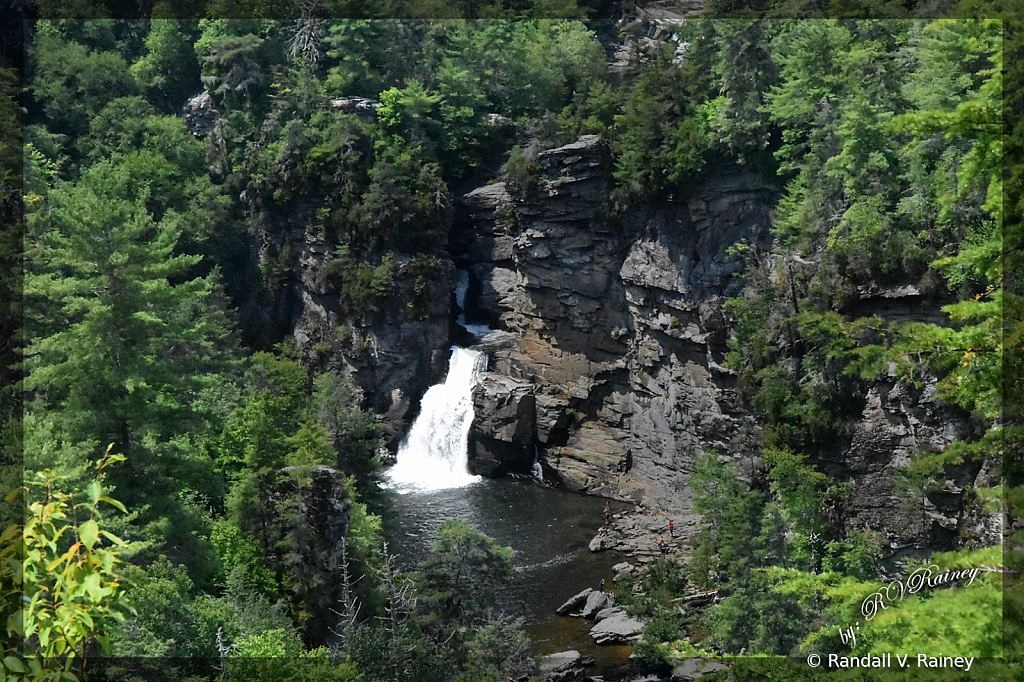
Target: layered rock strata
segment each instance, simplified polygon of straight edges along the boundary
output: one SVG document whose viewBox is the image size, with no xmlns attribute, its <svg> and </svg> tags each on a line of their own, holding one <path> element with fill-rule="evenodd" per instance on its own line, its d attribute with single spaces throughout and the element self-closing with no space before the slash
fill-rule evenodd
<svg viewBox="0 0 1024 682">
<path fill-rule="evenodd" d="M 736 169 L 721 168 L 685 197 L 669 197 L 659 206 L 615 213 L 610 211 L 611 159 L 604 141 L 587 135 L 575 143 L 539 154 L 540 179 L 514 196 L 501 182 L 464 195 L 469 238 L 462 238 L 472 280 L 471 303 L 494 323 L 519 335 L 516 347 L 491 353 L 490 375 L 483 378 L 473 396 L 479 417 L 473 429 L 471 460 L 483 474 L 526 466 L 538 452 L 543 469 L 571 489 L 636 501 L 652 493 L 675 507 L 687 497 L 686 479 L 697 456 L 709 448 L 722 449 L 741 435 L 749 420 L 734 406 L 729 373 L 720 366 L 728 330 L 720 305 L 722 297 L 739 291 L 742 263 L 726 251 L 740 239 L 766 246 L 772 190 Z"/>
<path fill-rule="evenodd" d="M 546 477 L 578 491 L 647 504 L 652 511 L 676 514 L 693 508 L 689 478 L 699 457 L 706 453 L 736 465 L 741 476 L 756 476 L 763 468 L 758 449 L 760 424 L 739 405 L 734 373 L 723 365 L 731 323 L 722 303 L 742 290 L 740 244 L 766 252 L 772 247 L 771 213 L 778 191 L 748 171 L 727 165 L 710 168 L 689 191 L 644 206 L 614 210 L 609 199 L 612 163 L 606 144 L 594 135 L 537 155 L 537 181 L 512 189 L 498 182 L 463 195 L 462 218 L 456 226 L 453 258 L 472 275 L 468 308 L 512 335 L 513 342 L 488 348 L 489 368 L 472 394 L 477 417 L 471 431 L 470 464 L 476 473 L 528 472 L 537 459 Z M 853 493 L 838 514 L 848 530 L 868 527 L 882 534 L 894 558 L 955 545 L 966 537 L 981 545 L 998 541 L 998 517 L 964 505 L 963 487 L 990 479 L 993 473 L 981 465 L 965 466 L 934 484 L 914 508 L 895 480 L 913 456 L 923 450 L 941 450 L 975 430 L 962 414 L 936 400 L 934 383 L 912 392 L 892 382 L 881 382 L 870 390 L 850 441 L 827 452 L 807 454 L 828 473 L 852 483 Z M 868 288 L 857 292 L 846 313 L 881 312 L 894 319 L 942 323 L 944 317 L 911 288 Z M 651 553 L 645 541 L 615 528 L 597 542 L 603 547 L 630 547 L 639 555 Z M 795 258 L 791 268 L 815 268 L 814 262 Z"/>
</svg>

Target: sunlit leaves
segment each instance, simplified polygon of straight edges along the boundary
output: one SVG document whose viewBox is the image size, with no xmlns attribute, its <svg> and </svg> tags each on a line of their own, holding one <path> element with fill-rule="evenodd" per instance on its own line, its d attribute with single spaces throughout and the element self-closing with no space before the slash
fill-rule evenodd
<svg viewBox="0 0 1024 682">
<path fill-rule="evenodd" d="M 95 640 L 109 652 L 109 630 L 134 611 L 126 601 L 118 563 L 137 548 L 102 528 L 103 512 L 100 501 L 124 509 L 120 504 L 103 495 L 102 472 L 109 464 L 125 459 L 119 455 L 111 455 L 109 447 L 106 456 L 93 468 L 87 501 L 77 501 L 73 495 L 53 490 L 58 474 L 48 470 L 34 473 L 23 492 L 27 503 L 26 524 L 6 529 L 0 542 L 0 587 L 4 606 L 0 611 L 6 636 L 3 666 L 7 679 L 43 681 L 62 679 L 77 680 L 88 645 Z"/>
</svg>

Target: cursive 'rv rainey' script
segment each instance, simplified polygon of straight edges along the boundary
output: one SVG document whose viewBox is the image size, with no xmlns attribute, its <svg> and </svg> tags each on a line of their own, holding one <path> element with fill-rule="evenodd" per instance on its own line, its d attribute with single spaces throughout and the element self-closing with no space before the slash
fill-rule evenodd
<svg viewBox="0 0 1024 682">
<path fill-rule="evenodd" d="M 948 569 L 941 573 L 937 565 L 930 565 L 915 570 L 902 581 L 893 581 L 866 598 L 862 604 L 861 613 L 869 621 L 882 609 L 886 609 L 895 602 L 901 601 L 908 594 L 914 594 L 926 587 L 934 587 L 945 584 L 951 585 L 966 580 L 968 581 L 961 586 L 966 587 L 971 585 L 982 568 L 958 569 Z"/>
</svg>

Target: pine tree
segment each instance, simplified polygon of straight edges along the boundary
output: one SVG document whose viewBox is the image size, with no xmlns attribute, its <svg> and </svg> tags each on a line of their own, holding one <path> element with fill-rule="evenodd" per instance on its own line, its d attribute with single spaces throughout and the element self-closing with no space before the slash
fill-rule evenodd
<svg viewBox="0 0 1024 682">
<path fill-rule="evenodd" d="M 204 392 L 222 383 L 231 363 L 228 335 L 230 326 L 215 277 L 193 277 L 190 273 L 201 258 L 175 253 L 180 234 L 171 220 L 156 222 L 145 209 L 149 188 L 123 166 L 103 161 L 86 170 L 79 181 L 50 190 L 44 208 L 29 217 L 25 282 L 27 343 L 25 349 L 26 428 L 25 439 L 26 467 L 69 470 L 83 463 L 66 461 L 68 452 L 99 454 L 99 447 L 112 443 L 114 452 L 129 455 L 129 463 L 110 478 L 128 505 L 141 511 L 141 519 L 185 560 L 198 561 L 206 554 L 196 549 L 190 530 L 201 522 L 194 504 L 182 500 L 211 502 L 222 494 L 209 461 L 199 455 L 193 441 L 207 430 L 207 416 L 201 406 Z"/>
</svg>

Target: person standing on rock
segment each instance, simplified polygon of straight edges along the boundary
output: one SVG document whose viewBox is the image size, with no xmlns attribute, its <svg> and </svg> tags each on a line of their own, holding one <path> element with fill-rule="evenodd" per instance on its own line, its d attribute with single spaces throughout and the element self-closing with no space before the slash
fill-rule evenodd
<svg viewBox="0 0 1024 682">
<path fill-rule="evenodd" d="M 663 537 L 659 537 L 657 541 L 657 545 L 660 552 L 663 557 L 666 552 L 666 546 Z"/>
<path fill-rule="evenodd" d="M 670 537 L 674 539 L 674 525 L 673 521 L 670 520 L 668 524 L 668 528 L 670 533 Z"/>
<path fill-rule="evenodd" d="M 606 503 L 606 505 L 604 509 L 604 520 L 606 524 L 610 521 L 610 508 L 609 503 Z"/>
<path fill-rule="evenodd" d="M 600 584 L 599 586 L 600 592 L 604 593 L 605 581 L 603 578 L 600 580 Z"/>
</svg>

